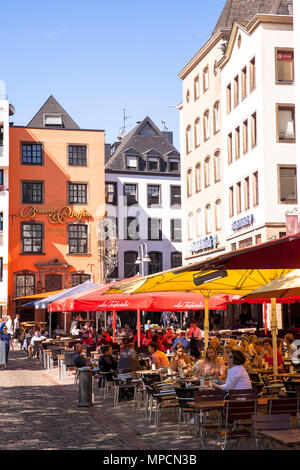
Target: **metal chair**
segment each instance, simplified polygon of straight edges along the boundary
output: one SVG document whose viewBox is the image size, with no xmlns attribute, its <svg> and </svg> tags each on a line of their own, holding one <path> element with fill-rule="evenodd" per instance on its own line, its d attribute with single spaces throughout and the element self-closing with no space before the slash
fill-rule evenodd
<svg viewBox="0 0 300 470">
<path fill-rule="evenodd" d="M 198 411 L 189 406 L 189 402 L 194 400 L 194 392 L 199 389 L 195 388 L 185 388 L 175 387 L 176 396 L 178 401 L 178 439 L 180 439 L 181 423 L 182 417 L 187 419 L 188 429 L 188 433 L 190 429 L 190 423 L 189 419 L 191 414 L 196 415 Z M 196 425 L 196 420 L 195 423 L 195 435 L 197 430 Z"/>
<path fill-rule="evenodd" d="M 158 435 L 159 427 L 161 416 L 162 411 L 166 409 L 173 409 L 173 410 L 178 408 L 178 402 L 176 398 L 176 394 L 175 390 L 174 385 L 164 382 L 159 383 L 153 383 L 153 387 L 155 391 L 153 397 L 156 401 L 154 425 L 156 429 L 156 435 Z"/>
<path fill-rule="evenodd" d="M 130 390 L 134 392 L 135 384 L 133 383 L 133 379 L 131 375 L 129 374 L 125 374 L 121 375 L 117 375 L 119 376 L 117 378 L 113 377 L 113 408 L 117 408 L 119 402 L 119 398 L 120 390 L 128 391 Z"/>
<path fill-rule="evenodd" d="M 153 397 L 153 396 L 155 392 L 154 388 L 152 386 L 154 382 L 160 382 L 160 375 L 155 373 L 155 374 L 144 375 L 143 374 L 142 379 L 144 386 L 144 390 L 143 388 L 144 393 L 145 415 L 145 416 L 147 420 L 150 416 L 149 422 L 151 422 L 152 417 Z M 150 411 L 149 409 L 150 406 Z"/>
<path fill-rule="evenodd" d="M 113 370 L 107 371 L 102 371 L 100 370 L 98 376 L 99 374 L 99 379 L 101 379 L 101 386 L 99 387 L 100 391 L 100 398 L 105 400 L 108 396 L 110 389 L 113 393 L 113 387 L 114 383 L 112 379 L 113 377 L 114 372 Z"/>
</svg>

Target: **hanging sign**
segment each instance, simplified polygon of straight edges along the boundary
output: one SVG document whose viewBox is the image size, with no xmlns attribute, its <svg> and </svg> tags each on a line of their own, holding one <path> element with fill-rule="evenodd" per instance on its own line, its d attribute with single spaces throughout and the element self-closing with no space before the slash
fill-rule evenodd
<svg viewBox="0 0 300 470">
<path fill-rule="evenodd" d="M 246 226 L 252 225 L 254 221 L 254 216 L 255 215 L 251 214 L 238 220 L 232 223 L 232 229 L 233 231 L 237 230 Z"/>
<path fill-rule="evenodd" d="M 214 236 L 210 235 L 210 236 L 204 238 L 197 241 L 191 243 L 190 248 L 190 252 L 193 253 L 197 253 L 206 249 L 214 249 L 217 247 L 218 243 L 218 237 L 219 236 L 215 235 Z"/>
<path fill-rule="evenodd" d="M 69 206 L 64 206 L 58 209 L 46 209 L 37 207 L 37 206 L 32 205 L 30 206 L 26 206 L 21 209 L 20 214 L 20 218 L 28 218 L 33 219 L 40 215 L 47 215 L 50 223 L 55 224 L 59 223 L 61 224 L 66 223 L 66 218 L 76 219 L 78 221 L 83 221 L 83 219 L 87 219 L 93 216 L 85 209 L 81 209 L 80 211 L 76 211 Z"/>
</svg>

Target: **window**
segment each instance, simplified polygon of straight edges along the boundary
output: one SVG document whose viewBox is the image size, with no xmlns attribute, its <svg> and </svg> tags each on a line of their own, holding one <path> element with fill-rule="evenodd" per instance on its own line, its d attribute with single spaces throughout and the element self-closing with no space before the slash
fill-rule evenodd
<svg viewBox="0 0 300 470">
<path fill-rule="evenodd" d="M 203 92 L 207 91 L 209 87 L 209 70 L 207 65 L 203 71 Z"/>
<path fill-rule="evenodd" d="M 231 251 L 235 251 L 236 249 L 236 243 L 232 243 L 231 246 Z"/>
<path fill-rule="evenodd" d="M 104 228 L 105 240 L 110 240 L 118 238 L 118 218 L 114 216 L 107 216 L 104 221 Z"/>
<path fill-rule="evenodd" d="M 182 266 L 182 253 L 180 252 L 172 252 L 171 255 L 171 268 L 174 268 Z"/>
<path fill-rule="evenodd" d="M 250 190 L 249 177 L 246 177 L 244 180 L 244 204 L 245 210 L 248 210 L 250 207 Z"/>
<path fill-rule="evenodd" d="M 204 133 L 203 135 L 204 141 L 208 140 L 210 136 L 209 131 L 209 112 L 208 110 L 204 113 L 203 122 L 203 127 Z"/>
<path fill-rule="evenodd" d="M 69 254 L 88 254 L 88 226 L 83 224 L 68 224 L 68 236 L 69 250 Z"/>
<path fill-rule="evenodd" d="M 297 204 L 297 177 L 296 166 L 278 166 L 279 176 L 279 204 Z"/>
<path fill-rule="evenodd" d="M 214 155 L 214 170 L 215 182 L 217 182 L 221 180 L 221 176 L 220 165 L 221 164 L 220 159 L 220 152 L 218 151 L 216 151 Z"/>
<path fill-rule="evenodd" d="M 147 189 L 148 199 L 148 207 L 160 207 L 160 186 L 158 185 L 148 185 Z"/>
<path fill-rule="evenodd" d="M 76 273 L 71 275 L 71 281 L 72 287 L 74 287 L 88 281 L 90 281 L 90 275 L 88 274 Z"/>
<path fill-rule="evenodd" d="M 194 100 L 197 100 L 200 96 L 200 83 L 199 76 L 197 76 L 194 80 Z"/>
<path fill-rule="evenodd" d="M 259 234 L 255 236 L 255 244 L 261 244 L 262 242 L 262 236 L 263 235 Z"/>
<path fill-rule="evenodd" d="M 199 207 L 196 212 L 196 220 L 197 236 L 200 237 L 202 233 L 202 219 L 201 210 Z"/>
<path fill-rule="evenodd" d="M 126 169 L 131 170 L 137 170 L 138 168 L 138 161 L 137 157 L 133 156 L 127 156 L 126 159 Z"/>
<path fill-rule="evenodd" d="M 259 204 L 259 185 L 258 176 L 258 172 L 254 172 L 253 175 L 253 205 L 256 206 Z"/>
<path fill-rule="evenodd" d="M 134 205 L 138 203 L 137 192 L 137 185 L 135 184 L 124 184 L 124 205 L 129 206 Z"/>
<path fill-rule="evenodd" d="M 252 92 L 256 87 L 256 62 L 255 57 L 250 60 L 249 68 L 250 70 L 250 92 Z"/>
<path fill-rule="evenodd" d="M 247 67 L 245 67 L 242 69 L 241 76 L 241 99 L 243 100 L 247 95 Z"/>
<path fill-rule="evenodd" d="M 206 157 L 206 158 L 204 162 L 204 177 L 205 187 L 209 186 L 211 182 L 210 165 L 210 157 Z"/>
<path fill-rule="evenodd" d="M 44 120 L 44 126 L 49 127 L 54 126 L 59 127 L 57 126 L 62 127 L 63 124 L 62 119 L 62 115 L 58 114 L 46 114 L 43 116 Z"/>
<path fill-rule="evenodd" d="M 21 297 L 30 295 L 34 295 L 35 291 L 35 275 L 33 274 L 16 274 L 16 289 L 15 291 L 16 297 Z"/>
<path fill-rule="evenodd" d="M 148 157 L 147 164 L 148 162 L 148 171 L 160 171 L 159 158 L 155 157 Z"/>
<path fill-rule="evenodd" d="M 170 158 L 169 161 L 169 171 L 172 172 L 179 172 L 179 159 Z"/>
<path fill-rule="evenodd" d="M 220 129 L 220 104 L 221 103 L 217 102 L 214 104 L 213 111 L 214 129 L 214 133 L 217 133 Z"/>
<path fill-rule="evenodd" d="M 26 223 L 22 223 L 21 226 L 22 248 L 22 254 L 41 254 L 43 251 L 43 228 L 42 224 Z"/>
<path fill-rule="evenodd" d="M 254 148 L 257 144 L 257 123 L 256 112 L 251 115 L 251 147 Z"/>
<path fill-rule="evenodd" d="M 171 225 L 171 241 L 177 242 L 181 242 L 182 240 L 182 226 L 181 219 L 171 219 L 170 223 Z"/>
<path fill-rule="evenodd" d="M 248 238 L 244 240 L 239 241 L 239 249 L 249 247 L 247 246 L 252 246 L 252 237 L 251 237 L 249 238 Z"/>
<path fill-rule="evenodd" d="M 186 102 L 189 103 L 190 101 L 190 92 L 191 91 L 187 90 L 186 95 Z"/>
<path fill-rule="evenodd" d="M 22 144 L 22 164 L 25 165 L 42 165 L 43 163 L 43 159 L 42 144 L 39 144 L 26 143 Z"/>
<path fill-rule="evenodd" d="M 239 76 L 237 75 L 234 79 L 234 107 L 236 107 L 239 103 Z"/>
<path fill-rule="evenodd" d="M 189 213 L 188 216 L 188 238 L 189 240 L 193 239 L 194 229 L 193 213 Z"/>
<path fill-rule="evenodd" d="M 241 211 L 241 182 L 238 182 L 236 185 L 236 203 L 237 213 L 240 213 Z"/>
<path fill-rule="evenodd" d="M 189 198 L 192 194 L 192 169 L 189 169 L 187 173 L 187 195 Z"/>
<path fill-rule="evenodd" d="M 212 233 L 211 232 L 211 205 L 209 204 L 207 204 L 205 208 L 205 216 L 206 234 Z"/>
<path fill-rule="evenodd" d="M 195 170 L 195 186 L 196 192 L 200 192 L 201 190 L 201 163 L 197 163 Z"/>
<path fill-rule="evenodd" d="M 4 184 L 4 170 L 2 169 L 0 169 L 0 185 L 3 186 Z"/>
<path fill-rule="evenodd" d="M 227 139 L 227 143 L 228 159 L 228 164 L 231 164 L 233 160 L 232 157 L 232 133 L 230 133 L 229 135 L 228 133 Z"/>
<path fill-rule="evenodd" d="M 115 182 L 111 182 L 113 183 L 105 183 L 105 199 L 107 204 L 116 205 L 117 205 L 118 201 L 117 192 L 117 183 Z"/>
<path fill-rule="evenodd" d="M 87 184 L 72 183 L 68 183 L 68 204 L 87 204 Z"/>
<path fill-rule="evenodd" d="M 215 201 L 215 220 L 216 230 L 220 230 L 221 228 L 221 200 L 219 199 Z"/>
<path fill-rule="evenodd" d="M 126 217 L 124 221 L 124 229 L 125 227 L 124 239 L 131 240 L 138 240 L 139 238 L 139 222 L 138 218 L 132 217 Z"/>
<path fill-rule="evenodd" d="M 248 120 L 245 120 L 243 123 L 243 154 L 245 155 L 248 151 Z"/>
<path fill-rule="evenodd" d="M 275 66 L 276 82 L 281 83 L 292 83 L 294 80 L 294 53 L 293 49 L 275 49 Z"/>
<path fill-rule="evenodd" d="M 191 126 L 189 125 L 186 130 L 186 152 L 187 154 L 191 152 L 192 148 L 192 137 Z"/>
<path fill-rule="evenodd" d="M 177 208 L 177 209 L 181 208 L 181 186 L 170 186 L 170 207 L 173 208 Z"/>
<path fill-rule="evenodd" d="M 232 185 L 229 189 L 229 215 L 231 218 L 234 214 L 234 198 L 233 187 Z"/>
<path fill-rule="evenodd" d="M 124 278 L 127 278 L 132 277 L 136 275 L 138 271 L 138 266 L 135 262 L 137 259 L 138 254 L 134 251 L 126 251 L 128 252 L 124 252 Z"/>
<path fill-rule="evenodd" d="M 87 166 L 87 147 L 85 146 L 70 145 L 69 148 L 69 165 L 76 166 Z"/>
<path fill-rule="evenodd" d="M 277 142 L 282 143 L 282 142 L 289 143 L 295 143 L 295 105 L 276 105 L 277 115 Z"/>
<path fill-rule="evenodd" d="M 162 253 L 160 252 L 149 252 L 149 256 L 151 260 L 148 264 L 148 275 L 160 272 L 163 270 L 163 266 L 162 259 L 163 261 Z"/>
<path fill-rule="evenodd" d="M 195 121 L 194 127 L 195 139 L 195 148 L 197 148 L 200 144 L 200 118 L 197 118 Z"/>
<path fill-rule="evenodd" d="M 0 232 L 3 232 L 3 212 L 0 212 Z M 2 240 L 3 243 L 3 233 L 1 236 Z"/>
<path fill-rule="evenodd" d="M 237 161 L 240 157 L 240 127 L 238 126 L 235 130 L 235 158 Z"/>
<path fill-rule="evenodd" d="M 227 87 L 226 91 L 227 105 L 227 114 L 229 114 L 231 112 L 232 108 L 232 101 L 231 84 L 228 84 Z"/>
<path fill-rule="evenodd" d="M 42 182 L 24 182 L 23 180 L 22 185 L 22 203 L 27 204 L 42 204 L 43 202 L 43 189 L 44 183 Z"/>
<path fill-rule="evenodd" d="M 162 240 L 162 220 L 157 218 L 148 218 L 148 239 L 151 240 Z"/>
</svg>

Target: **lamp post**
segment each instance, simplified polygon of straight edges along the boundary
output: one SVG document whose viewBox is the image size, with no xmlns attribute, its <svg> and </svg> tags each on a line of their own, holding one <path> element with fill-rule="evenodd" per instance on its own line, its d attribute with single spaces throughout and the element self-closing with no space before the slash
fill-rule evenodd
<svg viewBox="0 0 300 470">
<path fill-rule="evenodd" d="M 145 274 L 145 263 L 150 263 L 151 259 L 148 254 L 148 249 L 146 241 L 138 246 L 138 256 L 135 262 L 135 264 L 141 265 L 142 276 L 146 275 Z M 138 347 L 140 347 L 140 332 L 141 328 L 140 317 L 140 311 L 138 308 L 137 315 L 137 325 L 138 343 Z M 144 314 L 142 311 L 143 318 L 144 320 Z"/>
</svg>

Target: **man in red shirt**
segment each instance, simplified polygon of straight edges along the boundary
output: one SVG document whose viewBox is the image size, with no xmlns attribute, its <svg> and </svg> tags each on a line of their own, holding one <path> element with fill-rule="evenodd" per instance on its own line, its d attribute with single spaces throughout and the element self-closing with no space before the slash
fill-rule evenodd
<svg viewBox="0 0 300 470">
<path fill-rule="evenodd" d="M 197 321 L 195 320 L 193 320 L 191 324 L 191 326 L 189 330 L 188 331 L 188 336 L 189 338 L 193 338 L 199 341 L 201 340 L 202 335 L 201 331 L 197 326 Z"/>
</svg>

